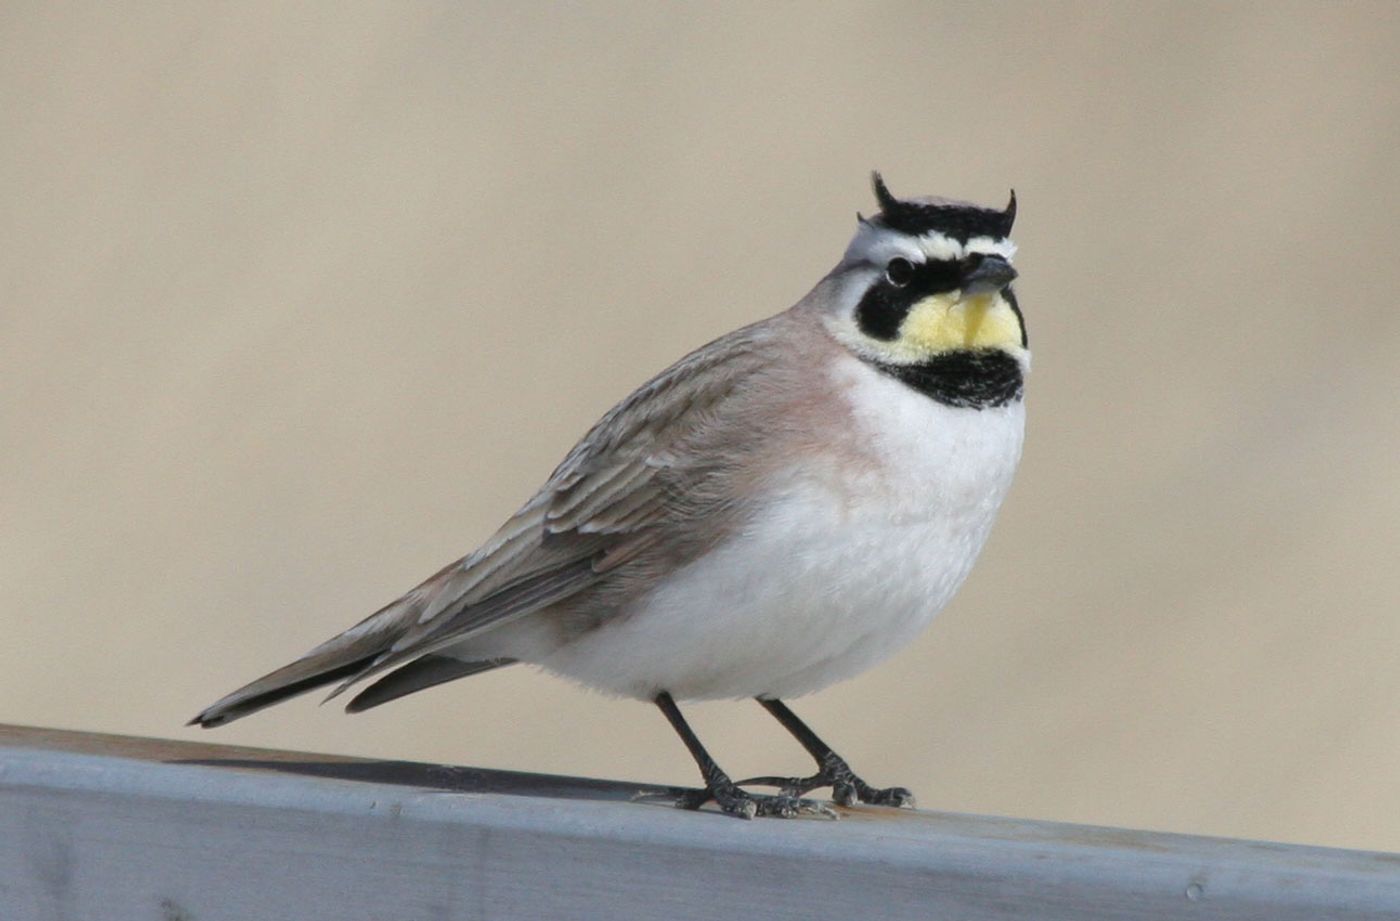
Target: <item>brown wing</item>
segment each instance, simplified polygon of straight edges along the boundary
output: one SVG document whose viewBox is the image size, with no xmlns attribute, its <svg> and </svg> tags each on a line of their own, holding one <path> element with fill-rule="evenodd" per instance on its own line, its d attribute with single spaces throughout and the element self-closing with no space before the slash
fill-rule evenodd
<svg viewBox="0 0 1400 921">
<path fill-rule="evenodd" d="M 725 404 L 768 362 L 775 337 L 771 320 L 740 329 L 697 350 L 652 379 L 607 413 L 561 462 L 541 490 L 475 552 L 447 566 L 397 600 L 296 661 L 224 697 L 191 721 L 205 726 L 218 725 L 307 690 L 339 680 L 332 697 L 365 678 L 568 598 L 643 550 L 660 530 L 655 526 L 688 510 L 669 484 L 701 476 L 705 461 L 685 449 L 702 431 L 723 421 Z"/>
</svg>

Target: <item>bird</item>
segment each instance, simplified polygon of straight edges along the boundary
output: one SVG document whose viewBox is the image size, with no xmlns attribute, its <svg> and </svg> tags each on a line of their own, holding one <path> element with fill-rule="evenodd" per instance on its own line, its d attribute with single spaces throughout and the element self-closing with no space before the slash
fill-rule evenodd
<svg viewBox="0 0 1400 921">
<path fill-rule="evenodd" d="M 871 177 L 879 212 L 863 217 L 839 262 L 796 305 L 704 344 L 646 382 L 606 413 L 566 455 L 541 488 L 479 548 L 435 573 L 407 593 L 289 664 L 221 698 L 189 722 L 213 728 L 321 686 L 335 685 L 330 698 L 374 677 L 345 707 L 356 713 L 447 682 L 522 663 L 608 694 L 656 704 L 694 758 L 704 783 L 676 803 L 692 810 L 710 804 L 735 817 L 836 815 L 810 792 L 828 788 L 836 805 L 914 806 L 909 789 L 869 785 L 783 702 L 861 673 L 909 643 L 955 595 L 983 548 L 1022 455 L 1029 353 L 1024 317 L 1013 289 L 1015 191 L 1000 210 L 942 197 L 897 198 L 877 171 Z M 755 699 L 817 762 L 811 776 L 732 779 L 708 752 L 682 714 L 677 701 Z"/>
</svg>

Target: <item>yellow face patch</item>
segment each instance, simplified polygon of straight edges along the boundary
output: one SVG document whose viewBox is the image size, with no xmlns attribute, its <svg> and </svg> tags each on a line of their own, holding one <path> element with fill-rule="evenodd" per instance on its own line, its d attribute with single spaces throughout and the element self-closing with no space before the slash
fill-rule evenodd
<svg viewBox="0 0 1400 921">
<path fill-rule="evenodd" d="M 886 346 L 893 357 L 905 361 L 919 361 L 938 354 L 956 350 L 991 348 L 1000 348 L 1015 352 L 1021 350 L 1022 332 L 1017 316 L 1000 293 L 981 295 L 958 301 L 949 293 L 930 295 L 912 307 L 901 324 L 898 336 Z"/>
</svg>

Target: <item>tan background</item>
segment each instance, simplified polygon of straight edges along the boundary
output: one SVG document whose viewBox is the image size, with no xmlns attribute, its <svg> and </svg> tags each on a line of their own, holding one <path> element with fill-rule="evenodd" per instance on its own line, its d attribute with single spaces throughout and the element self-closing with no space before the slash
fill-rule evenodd
<svg viewBox="0 0 1400 921">
<path fill-rule="evenodd" d="M 210 735 L 180 726 L 198 707 L 336 632 L 474 544 L 533 489 L 592 419 L 654 371 L 715 334 L 788 306 L 834 263 L 870 198 L 866 172 L 878 166 L 900 194 L 943 193 L 1000 205 L 1012 184 L 1021 196 L 1019 288 L 1036 356 L 1027 457 L 994 539 L 964 593 L 916 645 L 882 668 L 796 705 L 872 780 L 912 785 L 926 807 L 1400 850 L 1400 490 L 1396 368 L 1400 6 L 871 5 L 832 10 L 621 5 L 518 12 L 509 4 L 93 4 L 8 3 L 0 17 L 0 503 L 0 721 L 687 783 L 694 767 L 658 713 L 518 669 L 452 685 L 355 719 L 303 699 Z M 713 704 L 693 709 L 702 736 L 736 773 L 803 769 L 806 760 L 755 705 Z"/>
</svg>

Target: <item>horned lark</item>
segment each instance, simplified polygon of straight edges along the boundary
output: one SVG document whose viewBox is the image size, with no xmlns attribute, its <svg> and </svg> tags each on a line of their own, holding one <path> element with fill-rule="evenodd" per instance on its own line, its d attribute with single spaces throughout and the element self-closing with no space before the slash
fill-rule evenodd
<svg viewBox="0 0 1400 921">
<path fill-rule="evenodd" d="M 710 800 L 739 817 L 831 812 L 805 794 L 829 786 L 837 803 L 913 804 L 909 790 L 870 787 L 781 701 L 820 689 L 879 663 L 912 639 L 953 596 L 982 548 L 1017 466 L 1023 441 L 1023 381 L 1030 363 L 1023 317 L 1011 289 L 1015 196 L 1002 211 L 941 198 L 897 199 L 875 173 L 879 214 L 862 219 L 840 263 L 791 309 L 712 341 L 650 380 L 607 413 L 566 456 L 541 489 L 480 548 L 436 573 L 400 598 L 294 662 L 222 698 L 190 722 L 215 727 L 316 687 L 338 682 L 332 697 L 366 678 L 380 676 L 346 706 L 355 713 L 451 680 L 523 662 L 605 692 L 655 702 L 701 767 L 705 787 L 682 802 L 693 809 Z M 675 701 L 754 697 L 808 750 L 819 766 L 811 777 L 732 780 L 709 755 L 680 713 Z M 777 787 L 777 794 L 756 795 L 743 785 Z"/>
</svg>

